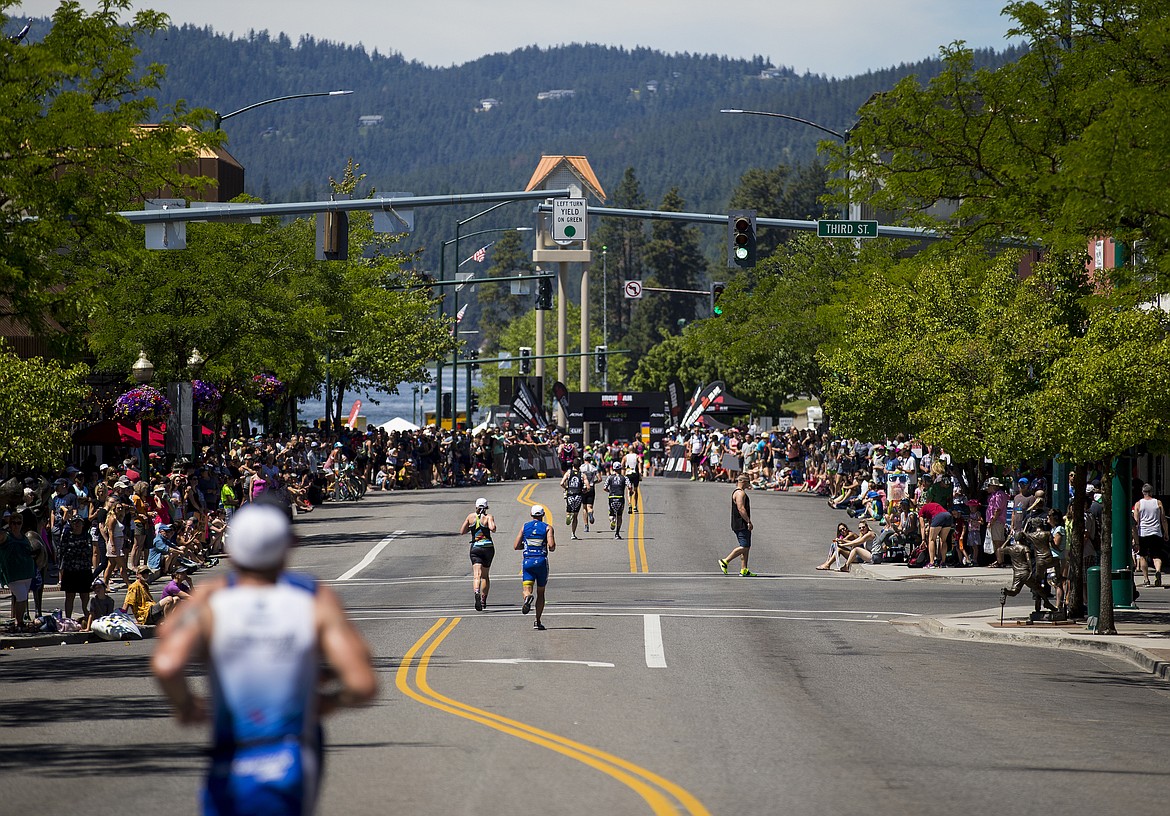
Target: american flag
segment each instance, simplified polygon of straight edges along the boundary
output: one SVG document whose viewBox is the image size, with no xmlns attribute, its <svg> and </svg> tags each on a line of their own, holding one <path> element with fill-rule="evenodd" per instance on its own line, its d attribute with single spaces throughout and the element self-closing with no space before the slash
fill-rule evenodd
<svg viewBox="0 0 1170 816">
<path fill-rule="evenodd" d="M 475 262 L 481 263 L 485 261 L 486 257 L 486 251 L 487 247 L 486 246 L 479 249 L 472 257 Z"/>
<path fill-rule="evenodd" d="M 461 307 L 455 317 L 455 322 L 451 327 L 450 332 L 451 336 L 455 336 L 457 327 L 463 318 L 467 308 L 467 303 Z"/>
</svg>

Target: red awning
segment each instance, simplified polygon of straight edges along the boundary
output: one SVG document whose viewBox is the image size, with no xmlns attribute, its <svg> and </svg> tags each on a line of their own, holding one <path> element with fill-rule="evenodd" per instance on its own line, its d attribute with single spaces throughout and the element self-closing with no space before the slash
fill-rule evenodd
<svg viewBox="0 0 1170 816">
<path fill-rule="evenodd" d="M 139 447 L 141 443 L 140 435 L 138 427 L 124 424 L 115 420 L 104 420 L 74 433 L 73 440 L 76 445 L 124 445 L 132 447 Z M 148 442 L 151 447 L 162 448 L 165 444 L 164 435 L 165 425 L 161 427 L 150 426 L 148 432 Z"/>
</svg>

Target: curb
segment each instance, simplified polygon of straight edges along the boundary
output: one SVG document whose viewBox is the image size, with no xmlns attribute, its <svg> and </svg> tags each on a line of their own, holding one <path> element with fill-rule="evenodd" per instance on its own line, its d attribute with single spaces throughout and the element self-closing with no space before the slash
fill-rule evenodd
<svg viewBox="0 0 1170 816">
<path fill-rule="evenodd" d="M 960 628 L 932 618 L 920 618 L 914 621 L 892 621 L 893 626 L 917 629 L 924 636 L 950 639 L 1045 648 L 1065 649 L 1122 659 L 1162 680 L 1170 680 L 1170 663 L 1148 651 L 1132 645 L 1109 640 L 1076 638 L 1060 634 L 1038 634 L 1005 630 L 993 630 L 970 627 Z"/>
<path fill-rule="evenodd" d="M 953 574 L 941 574 L 949 571 L 931 571 L 925 574 L 920 570 L 911 571 L 907 574 L 888 575 L 870 571 L 866 566 L 858 570 L 858 565 L 853 565 L 848 574 L 861 579 L 881 581 L 925 581 L 948 584 L 1011 587 L 1011 578 L 1010 573 L 1006 575 L 963 575 L 960 568 L 955 569 Z"/>
<path fill-rule="evenodd" d="M 122 641 L 105 641 L 92 632 L 80 632 L 62 633 L 58 632 L 21 636 L 10 636 L 0 637 L 0 651 L 27 648 L 35 648 L 93 643 L 133 642 L 133 638 Z M 139 628 L 143 635 L 142 639 L 154 639 L 156 632 L 157 626 L 140 625 Z"/>
</svg>

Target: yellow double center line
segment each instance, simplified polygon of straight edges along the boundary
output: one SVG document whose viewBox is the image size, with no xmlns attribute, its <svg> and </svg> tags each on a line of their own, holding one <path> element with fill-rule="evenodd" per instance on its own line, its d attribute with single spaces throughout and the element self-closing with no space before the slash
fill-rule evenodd
<svg viewBox="0 0 1170 816">
<path fill-rule="evenodd" d="M 631 519 L 627 533 L 630 569 L 631 573 L 649 573 L 645 546 L 644 529 L 644 518 L 643 495 L 639 487 L 636 493 L 636 504 L 639 512 L 629 515 Z"/>
<path fill-rule="evenodd" d="M 463 718 L 556 752 L 595 769 L 626 785 L 641 796 L 656 816 L 677 816 L 681 812 L 693 816 L 710 816 L 704 806 L 690 793 L 676 784 L 635 764 L 608 753 L 512 719 L 470 706 L 435 692 L 427 682 L 427 668 L 436 650 L 462 618 L 440 618 L 406 653 L 396 673 L 396 686 L 406 696 L 432 708 Z"/>
<path fill-rule="evenodd" d="M 539 483 L 534 481 L 524 486 L 519 493 L 516 499 L 519 502 L 527 506 L 535 504 L 532 500 L 532 495 Z"/>
</svg>

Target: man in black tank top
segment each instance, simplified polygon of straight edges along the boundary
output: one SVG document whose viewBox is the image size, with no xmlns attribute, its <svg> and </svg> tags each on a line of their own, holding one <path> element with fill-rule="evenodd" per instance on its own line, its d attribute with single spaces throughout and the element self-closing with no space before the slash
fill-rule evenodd
<svg viewBox="0 0 1170 816">
<path fill-rule="evenodd" d="M 750 483 L 750 477 L 742 474 L 737 479 L 737 485 L 731 496 L 731 527 L 737 539 L 737 545 L 725 559 L 720 559 L 718 563 L 722 572 L 727 575 L 730 562 L 737 558 L 742 558 L 742 567 L 739 574 L 743 577 L 755 577 L 755 573 L 749 572 L 748 563 L 753 525 L 750 512 L 750 502 L 746 493 Z"/>
</svg>

